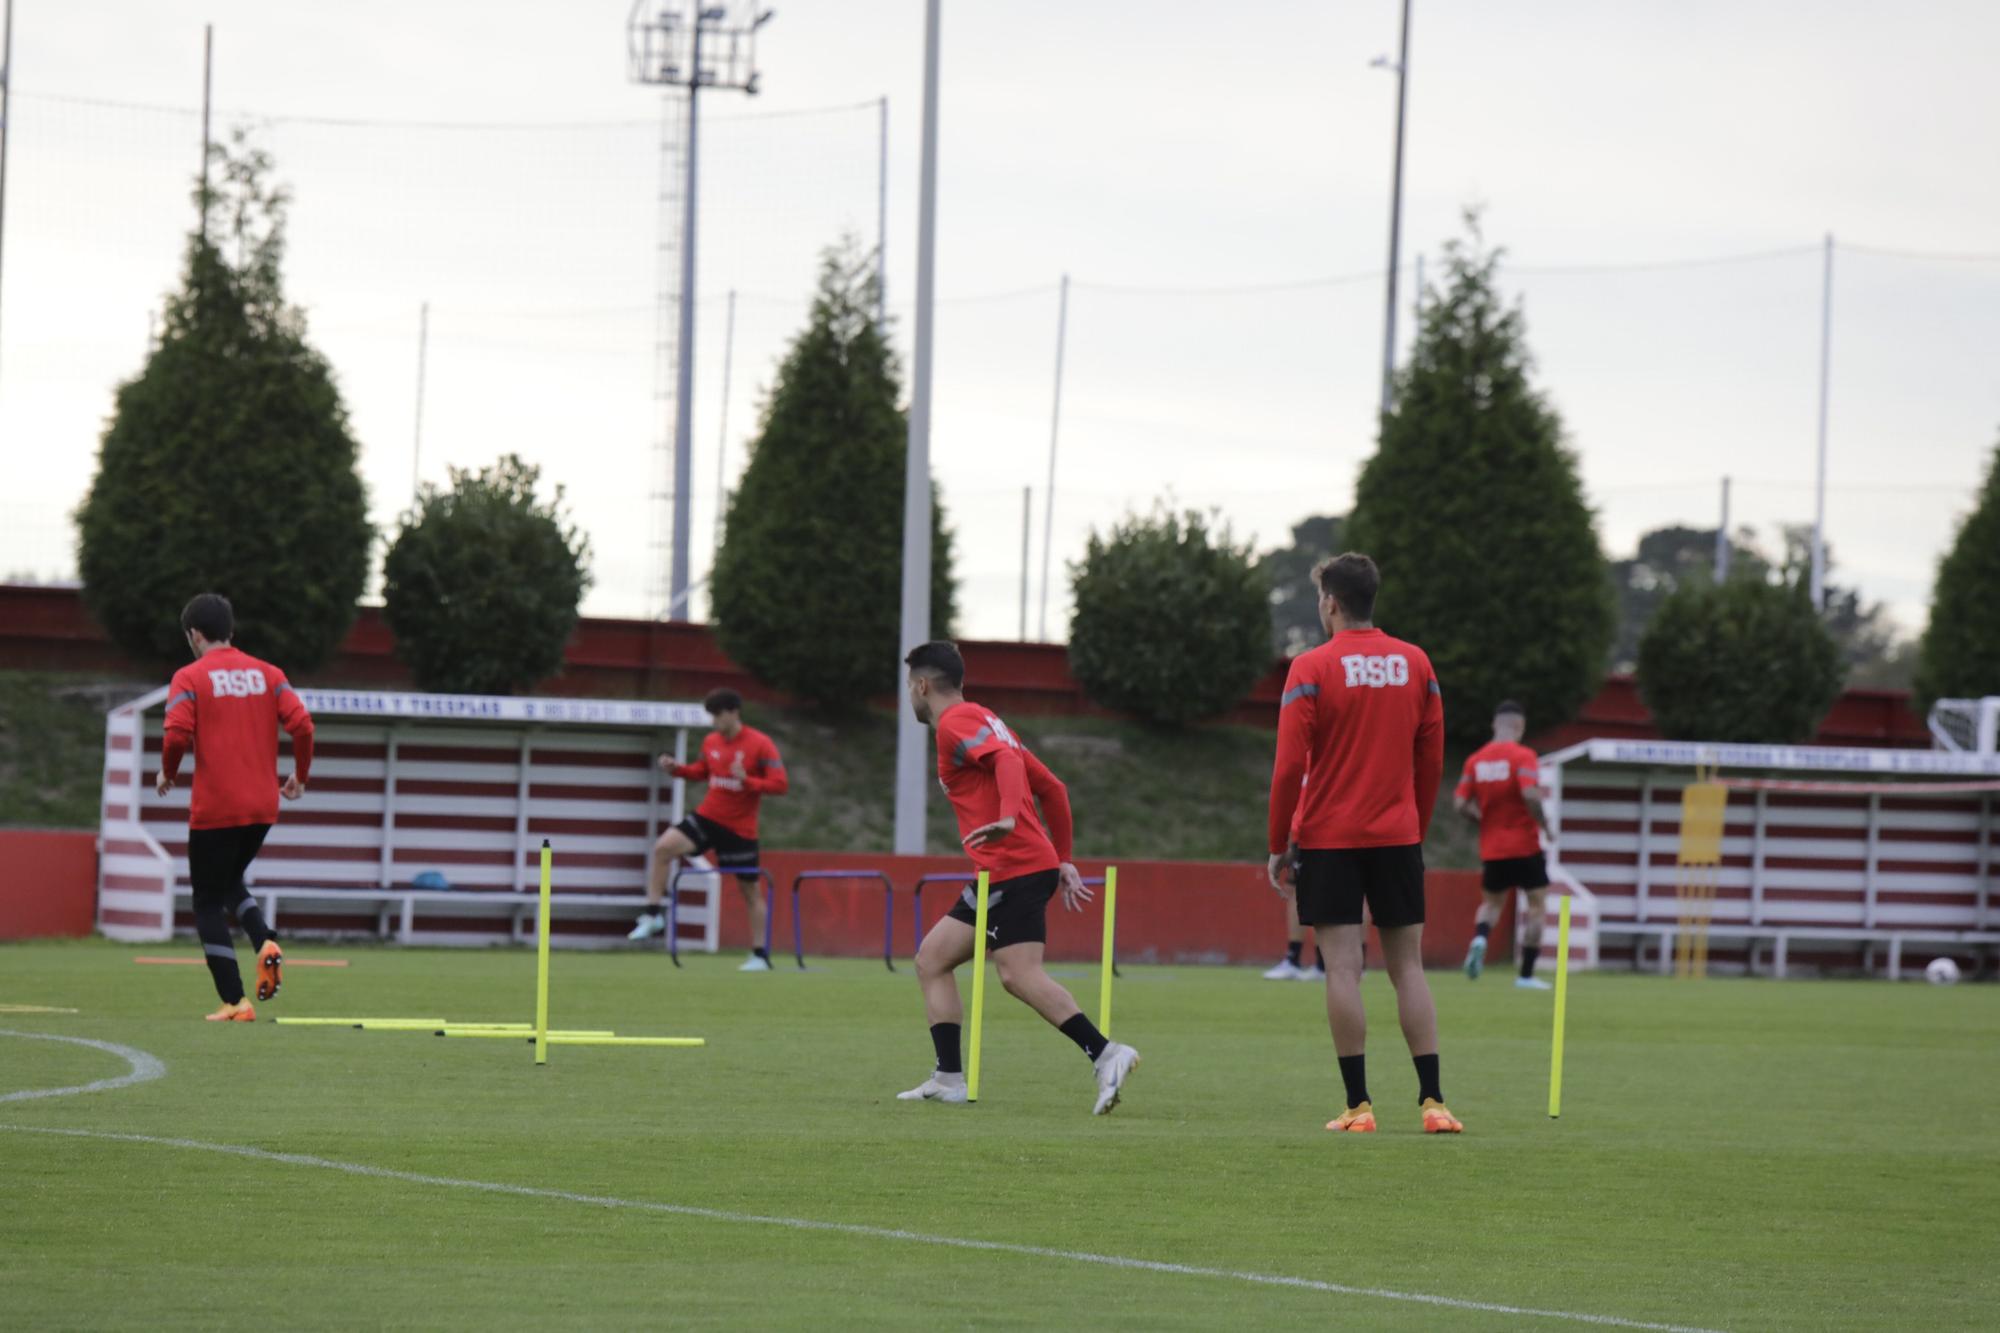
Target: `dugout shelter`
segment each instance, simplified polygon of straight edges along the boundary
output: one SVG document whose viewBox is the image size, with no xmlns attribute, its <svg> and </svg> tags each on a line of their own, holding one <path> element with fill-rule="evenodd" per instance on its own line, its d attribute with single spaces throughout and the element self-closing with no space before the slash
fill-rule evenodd
<svg viewBox="0 0 2000 1333">
<path fill-rule="evenodd" d="M 372 934 L 410 944 L 487 944 L 532 938 L 541 841 L 550 838 L 556 850 L 553 943 L 589 946 L 622 941 L 643 890 L 652 842 L 684 813 L 685 786 L 662 773 L 656 759 L 669 752 L 682 761 L 711 721 L 699 704 L 301 689 L 298 694 L 316 721 L 315 754 L 307 797 L 284 805 L 247 884 L 272 926 L 290 934 Z M 185 846 L 193 758 L 165 799 L 155 789 L 168 689 L 164 687 L 112 710 L 107 716 L 97 911 L 97 928 L 112 940 L 156 941 L 193 931 Z M 716 875 L 687 873 L 681 880 L 678 947 L 715 951 L 720 917 Z M 281 738 L 280 772 L 289 772 L 289 742 Z"/>
<path fill-rule="evenodd" d="M 1682 836 L 1685 790 L 1706 776 L 1726 789 L 1720 854 L 1701 919 L 1718 969 L 1783 976 L 1796 964 L 1899 978 L 1907 948 L 1954 956 L 1990 970 L 2000 951 L 2000 904 L 1995 904 L 1996 797 L 2000 797 L 2000 756 L 1988 753 L 1596 739 L 1541 758 L 1547 810 L 1558 837 L 1548 857 L 1552 882 L 1573 900 L 1572 965 L 1592 966 L 1615 960 L 1669 972 L 1684 922 Z"/>
</svg>

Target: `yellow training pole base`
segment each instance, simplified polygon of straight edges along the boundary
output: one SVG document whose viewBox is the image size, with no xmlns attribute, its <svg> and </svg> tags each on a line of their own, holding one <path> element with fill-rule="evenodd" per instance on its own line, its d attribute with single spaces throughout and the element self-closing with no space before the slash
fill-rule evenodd
<svg viewBox="0 0 2000 1333">
<path fill-rule="evenodd" d="M 1097 1025 L 1101 1034 L 1108 1038 L 1110 1033 L 1112 989 L 1114 969 L 1114 952 L 1117 870 L 1115 866 L 1106 867 L 1104 888 L 1105 893 L 1100 991 L 1100 1016 Z"/>
<path fill-rule="evenodd" d="M 494 1039 L 535 1040 L 538 1034 L 526 1029 L 487 1029 L 446 1026 L 435 1030 L 436 1036 Z M 610 1037 L 616 1034 L 611 1030 L 551 1030 L 543 1034 L 552 1039 L 558 1037 Z"/>
<path fill-rule="evenodd" d="M 1559 901 L 1559 922 L 1554 999 L 1554 1025 L 1548 1114 L 1552 1120 L 1560 1117 L 1564 1047 L 1567 975 L 1569 968 L 1569 946 L 1571 899 L 1566 894 Z"/>
<path fill-rule="evenodd" d="M 972 1104 L 978 1101 L 988 911 L 989 873 L 981 869 L 977 877 L 972 988 L 970 1049 L 967 1067 L 967 1101 Z"/>
<path fill-rule="evenodd" d="M 435 1021 L 410 1019 L 393 1019 L 389 1020 L 361 1020 L 352 1024 L 356 1029 L 377 1031 L 424 1031 L 452 1025 L 449 1019 Z"/>
<path fill-rule="evenodd" d="M 706 1046 L 704 1038 L 669 1037 L 572 1036 L 550 1033 L 546 1039 L 550 1045 L 583 1046 L 668 1047 L 686 1048 Z"/>
<path fill-rule="evenodd" d="M 379 1019 L 352 1017 L 348 1018 L 313 1017 L 277 1017 L 271 1021 L 280 1025 L 358 1027 L 368 1024 L 393 1023 L 439 1026 L 448 1023 L 448 1018 L 387 1018 Z"/>
</svg>

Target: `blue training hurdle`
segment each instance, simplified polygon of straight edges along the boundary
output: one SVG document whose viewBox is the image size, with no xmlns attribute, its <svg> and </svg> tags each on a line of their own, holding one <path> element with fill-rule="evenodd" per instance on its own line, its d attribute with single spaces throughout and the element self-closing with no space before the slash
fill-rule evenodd
<svg viewBox="0 0 2000 1333">
<path fill-rule="evenodd" d="M 766 923 L 764 949 L 768 958 L 772 936 L 772 909 L 775 903 L 776 885 L 773 876 L 763 868 L 754 866 L 719 868 L 692 866 L 682 862 L 676 864 L 670 880 L 668 899 L 669 906 L 667 935 L 670 957 L 675 967 L 680 967 L 678 956 L 677 912 L 679 883 L 682 875 L 689 872 L 739 878 L 758 877 L 766 887 Z M 722 892 L 718 884 L 717 893 Z"/>
<path fill-rule="evenodd" d="M 803 936 L 799 892 L 805 882 L 851 881 L 878 881 L 884 889 L 884 915 L 883 960 L 887 969 L 894 973 L 893 954 L 893 885 L 887 873 L 872 869 L 810 870 L 799 873 L 791 885 L 795 960 L 799 969 L 804 971 Z M 921 910 L 919 891 L 912 955 L 921 941 Z"/>
</svg>

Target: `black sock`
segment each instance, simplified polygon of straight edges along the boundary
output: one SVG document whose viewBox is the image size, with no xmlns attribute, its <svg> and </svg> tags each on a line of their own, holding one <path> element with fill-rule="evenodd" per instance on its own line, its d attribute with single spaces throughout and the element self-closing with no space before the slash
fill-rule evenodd
<svg viewBox="0 0 2000 1333">
<path fill-rule="evenodd" d="M 960 1038 L 961 1026 L 956 1023 L 938 1023 L 931 1025 L 930 1030 L 934 1045 L 937 1071 L 943 1073 L 962 1073 Z"/>
<path fill-rule="evenodd" d="M 1302 941 L 1289 941 L 1285 958 L 1289 963 L 1295 966 L 1299 965 L 1302 948 Z"/>
<path fill-rule="evenodd" d="M 1365 1055 L 1337 1056 L 1339 1069 L 1346 1091 L 1347 1104 L 1350 1109 L 1370 1100 L 1365 1081 Z"/>
<path fill-rule="evenodd" d="M 254 899 L 246 896 L 236 909 L 237 920 L 249 937 L 254 948 L 260 949 L 265 942 L 276 939 L 275 932 L 269 927 L 261 910 Z"/>
<path fill-rule="evenodd" d="M 204 944 L 205 958 L 219 997 L 225 1004 L 236 1004 L 244 1000 L 245 992 L 241 978 L 237 959 L 233 948 L 225 945 Z"/>
<path fill-rule="evenodd" d="M 1441 1105 L 1443 1100 L 1440 1087 L 1439 1064 L 1439 1056 L 1435 1053 L 1413 1057 L 1419 1081 L 1420 1089 L 1419 1094 L 1420 1104 L 1426 1099 L 1438 1101 Z"/>
<path fill-rule="evenodd" d="M 659 919 L 663 919 L 666 912 L 666 903 L 662 902 L 648 905 L 643 909 L 644 914 Z"/>
<path fill-rule="evenodd" d="M 1539 946 L 1524 946 L 1521 959 L 1520 974 L 1521 978 L 1531 978 L 1540 952 Z"/>
<path fill-rule="evenodd" d="M 761 947 L 757 947 L 752 950 L 754 956 L 768 963 L 770 961 L 768 949 Z"/>
<path fill-rule="evenodd" d="M 1079 1012 L 1060 1026 L 1059 1030 L 1077 1044 L 1089 1058 L 1095 1061 L 1108 1045 L 1108 1039 L 1104 1037 L 1086 1015 Z"/>
<path fill-rule="evenodd" d="M 1491 930 L 1491 923 L 1487 922 L 1478 922 L 1475 927 L 1475 937 L 1479 939 L 1485 939 L 1489 937 Z"/>
</svg>

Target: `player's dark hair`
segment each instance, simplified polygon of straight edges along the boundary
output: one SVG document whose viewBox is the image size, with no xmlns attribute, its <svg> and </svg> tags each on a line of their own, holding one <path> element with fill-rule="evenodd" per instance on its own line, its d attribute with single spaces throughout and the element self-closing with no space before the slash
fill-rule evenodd
<svg viewBox="0 0 2000 1333">
<path fill-rule="evenodd" d="M 711 691 L 704 697 L 703 708 L 712 715 L 727 711 L 741 711 L 742 699 L 737 691 L 727 688 L 718 688 Z"/>
<path fill-rule="evenodd" d="M 962 689 L 965 675 L 964 661 L 958 647 L 950 641 L 932 641 L 914 648 L 905 658 L 905 663 L 911 670 L 932 673 L 942 678 L 952 690 Z"/>
<path fill-rule="evenodd" d="M 229 601 L 219 594 L 203 593 L 193 598 L 182 610 L 180 621 L 183 632 L 196 631 L 211 643 L 223 643 L 232 640 L 234 627 L 233 609 Z"/>
<path fill-rule="evenodd" d="M 1379 569 L 1369 556 L 1356 552 L 1348 552 L 1322 561 L 1314 568 L 1314 578 L 1322 592 L 1333 597 L 1347 620 L 1359 623 L 1372 623 L 1375 602 L 1380 583 Z"/>
<path fill-rule="evenodd" d="M 1495 717 L 1510 715 L 1525 719 L 1525 711 L 1521 704 L 1513 700 L 1504 700 L 1495 708 Z"/>
</svg>

